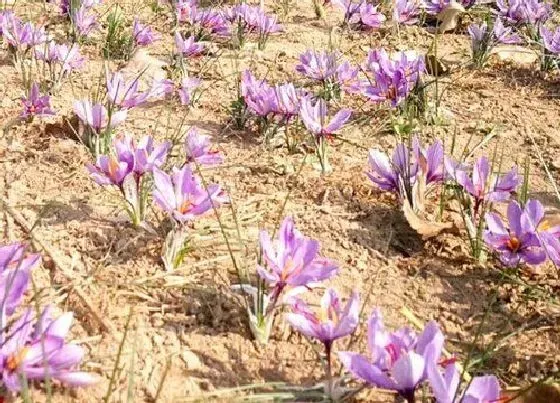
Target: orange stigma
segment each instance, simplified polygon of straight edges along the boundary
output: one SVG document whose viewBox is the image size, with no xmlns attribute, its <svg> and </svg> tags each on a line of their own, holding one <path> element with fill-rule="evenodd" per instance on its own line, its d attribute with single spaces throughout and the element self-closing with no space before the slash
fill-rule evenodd
<svg viewBox="0 0 560 403">
<path fill-rule="evenodd" d="M 516 252 L 519 248 L 521 246 L 521 242 L 520 241 L 517 237 L 514 236 L 510 237 L 510 238 L 507 243 L 508 248 L 514 252 Z"/>
</svg>

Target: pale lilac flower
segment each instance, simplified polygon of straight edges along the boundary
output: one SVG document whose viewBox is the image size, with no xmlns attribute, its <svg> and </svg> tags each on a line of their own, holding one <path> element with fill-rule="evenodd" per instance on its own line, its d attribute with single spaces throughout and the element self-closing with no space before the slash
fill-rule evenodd
<svg viewBox="0 0 560 403">
<path fill-rule="evenodd" d="M 443 348 L 444 336 L 436 322 L 430 322 L 426 324 L 422 333 L 418 337 L 412 329 L 405 327 L 391 333 L 385 330 L 380 309 L 376 308 L 373 312 L 368 323 L 368 357 L 354 352 L 339 352 L 339 357 L 343 365 L 353 376 L 379 388 L 395 390 L 409 401 L 414 401 L 414 393 L 419 383 L 426 379 L 426 370 L 429 365 L 438 361 Z"/>
<path fill-rule="evenodd" d="M 359 70 L 358 68 L 353 68 L 348 61 L 345 61 L 339 65 L 336 71 L 336 83 L 341 86 L 339 87 L 343 90 L 351 94 L 355 94 L 361 92 L 361 86 L 360 82 L 358 78 Z"/>
<path fill-rule="evenodd" d="M 378 11 L 378 7 L 364 1 L 359 8 L 360 24 L 363 29 L 379 29 L 386 20 L 385 15 Z"/>
<path fill-rule="evenodd" d="M 49 115 L 54 115 L 55 113 L 51 108 L 49 95 L 41 95 L 40 92 L 39 86 L 37 83 L 33 83 L 29 93 L 28 97 L 22 97 L 23 110 L 19 117 L 26 118 L 34 116 Z"/>
<path fill-rule="evenodd" d="M 425 182 L 427 185 L 431 183 L 439 183 L 445 181 L 446 175 L 444 164 L 444 152 L 443 143 L 439 140 L 436 141 L 426 149 L 422 147 L 422 146 L 417 136 L 413 140 L 413 148 L 420 172 L 425 176 Z"/>
<path fill-rule="evenodd" d="M 169 79 L 164 79 L 154 78 L 151 86 L 149 90 L 145 92 L 146 100 L 160 99 L 174 92 L 175 86 L 173 80 Z"/>
<path fill-rule="evenodd" d="M 484 239 L 487 245 L 493 250 L 497 252 L 502 263 L 509 267 L 516 267 L 524 262 L 531 265 L 537 265 L 543 262 L 546 258 L 546 254 L 542 247 L 538 236 L 536 232 L 537 227 L 544 217 L 544 207 L 536 200 L 529 200 L 523 210 L 516 201 L 511 201 L 508 206 L 507 212 L 509 231 L 497 213 L 490 213 L 486 214 L 486 221 L 488 229 L 484 233 Z"/>
<path fill-rule="evenodd" d="M 508 200 L 512 192 L 515 191 L 520 182 L 520 178 L 517 171 L 517 167 L 513 167 L 507 174 L 501 176 L 491 175 L 489 161 L 487 157 L 481 157 L 474 164 L 471 177 L 464 169 L 456 169 L 455 172 L 450 172 L 459 185 L 463 187 L 465 191 L 472 195 L 475 200 L 475 204 L 479 205 L 483 201 L 498 202 Z"/>
<path fill-rule="evenodd" d="M 159 145 L 154 145 L 152 136 L 144 136 L 137 144 L 131 135 L 125 135 L 116 138 L 113 142 L 114 155 L 98 155 L 96 165 L 88 164 L 87 169 L 96 183 L 103 186 L 112 185 L 122 188 L 124 181 L 129 174 L 134 174 L 136 182 L 145 174 L 152 172 L 155 167 L 160 167 L 164 164 L 171 146 L 170 142 L 165 142 Z"/>
<path fill-rule="evenodd" d="M 277 96 L 275 89 L 270 86 L 265 80 L 256 80 L 248 70 L 242 75 L 241 92 L 248 109 L 258 116 L 265 118 L 271 113 L 278 111 Z"/>
<path fill-rule="evenodd" d="M 142 24 L 136 16 L 133 25 L 133 34 L 134 40 L 137 46 L 147 46 L 157 41 L 161 38 L 160 34 L 156 32 L 149 26 Z"/>
<path fill-rule="evenodd" d="M 181 82 L 181 87 L 179 90 L 179 95 L 182 105 L 191 105 L 192 100 L 192 96 L 195 90 L 199 88 L 202 82 L 202 80 L 198 78 L 188 77 L 184 77 Z"/>
<path fill-rule="evenodd" d="M 81 100 L 73 102 L 73 109 L 76 114 L 83 123 L 93 129 L 95 132 L 100 133 L 108 127 L 113 128 L 122 123 L 127 118 L 127 110 L 114 111 L 109 119 L 107 109 L 102 104 L 94 104 L 89 100 Z"/>
<path fill-rule="evenodd" d="M 214 10 L 210 8 L 205 8 L 203 9 L 197 9 L 195 14 L 192 20 L 192 23 L 197 25 L 203 30 L 201 31 L 220 36 L 226 36 L 230 34 L 229 25 L 220 11 Z M 203 33 L 198 35 L 199 40 L 203 35 Z"/>
<path fill-rule="evenodd" d="M 493 28 L 492 32 L 495 38 L 498 43 L 511 44 L 516 44 L 521 42 L 521 37 L 516 33 L 514 33 L 512 27 L 505 27 L 501 19 L 498 17 L 494 22 Z"/>
<path fill-rule="evenodd" d="M 328 346 L 332 345 L 335 340 L 353 333 L 359 322 L 359 315 L 360 305 L 358 293 L 354 291 L 344 307 L 335 289 L 329 288 L 325 292 L 321 300 L 319 313 L 315 313 L 311 309 L 305 302 L 298 300 L 292 307 L 292 312 L 286 315 L 286 320 L 299 332 L 307 336 L 318 340 Z"/>
<path fill-rule="evenodd" d="M 286 217 L 280 226 L 278 238 L 273 241 L 270 237 L 269 233 L 263 230 L 260 233 L 259 239 L 264 265 L 256 267 L 258 274 L 269 286 L 274 288 L 273 295 L 278 296 L 285 287 L 309 286 L 333 277 L 338 271 L 338 266 L 335 262 L 319 256 L 320 248 L 320 243 L 316 240 L 306 237 L 295 228 L 291 217 Z"/>
<path fill-rule="evenodd" d="M 140 105 L 145 101 L 145 97 L 138 91 L 139 79 L 137 78 L 128 83 L 120 72 L 115 72 L 110 76 L 107 74 L 106 80 L 107 96 L 110 101 L 116 105 L 121 107 L 130 108 Z"/>
<path fill-rule="evenodd" d="M 192 22 L 196 13 L 198 1 L 194 0 L 179 0 L 175 2 L 176 17 L 178 22 Z"/>
<path fill-rule="evenodd" d="M 13 47 L 21 51 L 29 47 L 37 46 L 46 42 L 47 38 L 44 27 L 37 27 L 30 22 L 24 23 L 13 13 L 5 14 L 2 23 L 2 34 L 5 41 Z"/>
<path fill-rule="evenodd" d="M 351 115 L 351 109 L 343 109 L 338 112 L 329 120 L 326 102 L 322 99 L 317 99 L 315 103 L 308 97 L 303 97 L 301 103 L 300 116 L 306 128 L 317 137 L 327 137 L 332 136 L 347 122 Z"/>
<path fill-rule="evenodd" d="M 296 67 L 296 71 L 311 79 L 322 81 L 326 81 L 332 78 L 336 73 L 338 66 L 337 60 L 338 58 L 338 52 L 331 52 L 327 51 L 319 52 L 312 50 L 308 50 L 299 56 L 300 62 Z"/>
<path fill-rule="evenodd" d="M 395 2 L 393 14 L 393 20 L 399 24 L 412 25 L 418 23 L 419 19 L 418 17 L 420 12 L 419 6 L 417 0 L 396 0 Z"/>
<path fill-rule="evenodd" d="M 228 201 L 228 198 L 222 194 L 221 186 L 215 184 L 211 184 L 206 187 L 202 185 L 200 178 L 194 175 L 189 164 L 185 164 L 181 169 L 174 167 L 172 175 L 169 175 L 157 168 L 153 169 L 154 177 L 154 190 L 153 194 L 154 202 L 163 210 L 169 213 L 174 220 L 179 223 L 183 223 L 191 221 L 204 214 L 216 207 Z"/>
<path fill-rule="evenodd" d="M 31 270 L 35 269 L 41 262 L 41 256 L 38 254 L 26 254 L 26 248 L 24 244 L 18 242 L 5 245 L 0 245 L 0 317 L 2 322 L 5 322 L 4 315 L 12 315 L 17 306 L 21 303 L 24 294 L 28 286 L 30 277 Z"/>
<path fill-rule="evenodd" d="M 175 37 L 175 45 L 178 53 L 186 57 L 198 56 L 204 51 L 204 47 L 201 43 L 195 42 L 195 37 L 191 36 L 184 40 L 179 32 L 176 32 Z"/>
<path fill-rule="evenodd" d="M 539 31 L 544 46 L 547 51 L 553 54 L 560 54 L 560 27 L 556 27 L 553 33 L 542 24 Z"/>
<path fill-rule="evenodd" d="M 424 6 L 424 8 L 427 14 L 433 15 L 437 15 L 443 11 L 444 9 L 448 7 L 451 2 L 451 0 L 423 0 Z"/>
<path fill-rule="evenodd" d="M 482 376 L 473 378 L 469 383 L 467 388 L 463 395 L 456 399 L 458 389 L 460 382 L 461 374 L 458 367 L 455 363 L 450 363 L 444 366 L 444 370 L 443 375 L 439 370 L 437 364 L 433 362 L 427 365 L 427 376 L 435 398 L 437 403 L 454 403 L 459 401 L 463 403 L 476 403 L 497 402 L 501 401 L 500 396 L 500 388 L 498 380 L 495 376 Z"/>
<path fill-rule="evenodd" d="M 44 61 L 50 64 L 58 61 L 58 49 L 57 44 L 53 41 L 49 41 L 44 44 L 34 48 L 34 54 L 36 59 Z"/>
<path fill-rule="evenodd" d="M 57 45 L 57 61 L 61 63 L 63 72 L 67 74 L 76 69 L 80 69 L 85 64 L 85 58 L 80 52 L 79 46 L 77 44 L 73 44 L 69 47 L 65 44 Z"/>
<path fill-rule="evenodd" d="M 223 161 L 223 155 L 211 144 L 210 137 L 205 135 L 201 135 L 197 129 L 193 127 L 187 132 L 184 147 L 187 163 L 194 162 L 201 165 L 208 166 L 221 164 Z"/>
<path fill-rule="evenodd" d="M 290 119 L 298 115 L 300 110 L 300 97 L 296 89 L 292 83 L 288 83 L 281 85 L 276 85 L 274 89 L 276 97 L 276 104 L 277 108 L 276 113 L 280 114 L 286 119 Z"/>
<path fill-rule="evenodd" d="M 411 161 L 411 152 L 405 144 L 401 143 L 396 146 L 391 161 L 386 154 L 377 149 L 370 150 L 368 158 L 370 169 L 366 174 L 373 183 L 374 183 L 382 190 L 396 193 L 401 198 L 405 197 L 405 189 L 414 183 L 418 170 L 418 163 Z"/>
<path fill-rule="evenodd" d="M 73 25 L 75 26 L 77 31 L 80 36 L 88 36 L 98 26 L 97 19 L 97 15 L 91 12 L 91 9 L 83 5 L 73 13 L 72 18 Z"/>
<path fill-rule="evenodd" d="M 71 313 L 66 313 L 53 320 L 47 306 L 38 320 L 35 319 L 34 310 L 30 308 L 11 326 L 3 330 L 1 335 L 0 360 L 3 364 L 2 369 L 2 381 L 7 389 L 14 392 L 19 392 L 23 387 L 22 378 L 31 381 L 35 380 L 54 379 L 73 386 L 87 386 L 97 382 L 96 377 L 84 372 L 77 371 L 76 368 L 82 360 L 84 353 L 82 348 L 74 344 L 67 344 L 65 340 L 70 328 L 73 317 Z"/>
<path fill-rule="evenodd" d="M 332 4 L 339 7 L 344 13 L 344 22 L 347 23 L 353 21 L 355 22 L 356 16 L 359 13 L 361 4 L 363 4 L 363 0 L 357 3 L 354 3 L 353 0 L 332 0 Z"/>
<path fill-rule="evenodd" d="M 535 25 L 545 22 L 552 14 L 552 6 L 545 1 L 533 0 L 497 0 L 496 2 L 500 13 L 506 20 L 508 22 L 514 24 L 526 24 Z"/>
</svg>

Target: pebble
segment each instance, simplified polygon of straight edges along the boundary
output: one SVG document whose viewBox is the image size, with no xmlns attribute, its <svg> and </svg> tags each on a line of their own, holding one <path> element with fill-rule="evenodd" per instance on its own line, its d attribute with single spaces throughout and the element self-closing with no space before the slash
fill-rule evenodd
<svg viewBox="0 0 560 403">
<path fill-rule="evenodd" d="M 196 354 L 189 350 L 185 350 L 181 355 L 182 360 L 184 361 L 186 365 L 186 369 L 189 370 L 193 371 L 202 369 L 203 365 L 199 358 Z"/>
</svg>

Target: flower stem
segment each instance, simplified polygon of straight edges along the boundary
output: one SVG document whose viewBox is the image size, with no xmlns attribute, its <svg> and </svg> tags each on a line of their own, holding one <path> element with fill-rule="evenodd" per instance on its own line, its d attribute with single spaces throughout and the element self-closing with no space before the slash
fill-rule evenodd
<svg viewBox="0 0 560 403">
<path fill-rule="evenodd" d="M 325 341 L 324 344 L 325 348 L 326 362 L 326 370 L 325 368 L 326 376 L 326 391 L 329 396 L 332 396 L 332 360 L 331 358 L 332 354 L 332 341 Z"/>
</svg>

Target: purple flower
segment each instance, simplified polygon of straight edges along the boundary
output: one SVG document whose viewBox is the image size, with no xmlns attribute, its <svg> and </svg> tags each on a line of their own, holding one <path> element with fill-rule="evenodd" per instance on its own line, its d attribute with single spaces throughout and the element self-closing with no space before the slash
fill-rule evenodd
<svg viewBox="0 0 560 403">
<path fill-rule="evenodd" d="M 317 99 L 314 105 L 310 97 L 303 97 L 301 103 L 300 116 L 306 128 L 317 137 L 327 137 L 332 136 L 349 120 L 352 111 L 348 109 L 343 109 L 336 113 L 333 118 L 329 121 L 327 116 L 328 114 L 326 103 L 323 99 Z"/>
<path fill-rule="evenodd" d="M 348 61 L 345 61 L 339 65 L 336 72 L 336 81 L 340 88 L 347 92 L 351 94 L 355 94 L 361 92 L 361 87 L 360 82 L 358 78 L 359 68 L 353 68 Z"/>
<path fill-rule="evenodd" d="M 195 90 L 201 86 L 202 80 L 198 78 L 184 77 L 181 82 L 181 87 L 179 90 L 179 95 L 182 105 L 191 105 L 192 100 L 192 96 Z"/>
<path fill-rule="evenodd" d="M 81 68 L 85 62 L 85 57 L 81 55 L 79 47 L 77 44 L 73 44 L 69 47 L 65 44 L 61 44 L 56 47 L 57 55 L 57 61 L 62 64 L 62 69 L 64 73 L 69 74 L 73 70 Z"/>
<path fill-rule="evenodd" d="M 511 44 L 516 44 L 521 42 L 521 38 L 518 34 L 514 33 L 511 27 L 506 28 L 500 18 L 496 18 L 495 22 L 494 20 L 493 30 L 492 32 L 495 38 L 498 43 Z"/>
<path fill-rule="evenodd" d="M 19 117 L 26 118 L 34 116 L 50 115 L 54 115 L 56 113 L 51 109 L 50 100 L 50 96 L 46 95 L 41 96 L 38 83 L 33 83 L 29 93 L 28 97 L 22 97 L 23 110 Z"/>
<path fill-rule="evenodd" d="M 174 82 L 170 79 L 164 79 L 154 78 L 151 86 L 149 90 L 143 94 L 147 100 L 160 99 L 165 97 L 166 95 L 171 94 L 174 90 L 175 86 Z"/>
<path fill-rule="evenodd" d="M 472 195 L 477 205 L 484 201 L 498 202 L 508 200 L 511 193 L 515 191 L 520 182 L 520 178 L 517 172 L 517 167 L 511 168 L 513 169 L 503 176 L 491 175 L 489 161 L 487 157 L 481 157 L 475 162 L 472 173 L 472 177 L 463 169 L 457 168 L 454 172 L 450 172 L 459 185 L 463 187 L 465 191 Z"/>
<path fill-rule="evenodd" d="M 109 118 L 107 110 L 102 104 L 92 104 L 90 100 L 81 100 L 73 102 L 73 109 L 76 114 L 84 125 L 88 126 L 96 132 L 99 133 L 108 128 L 113 128 L 117 126 L 125 120 L 127 116 L 127 110 L 115 111 L 112 114 L 110 118 Z"/>
<path fill-rule="evenodd" d="M 417 336 L 414 331 L 406 327 L 390 333 L 385 330 L 380 309 L 376 308 L 373 312 L 368 323 L 368 343 L 369 357 L 351 352 L 339 352 L 339 357 L 344 367 L 355 377 L 377 387 L 399 391 L 402 396 L 413 402 L 415 389 L 419 383 L 426 379 L 426 367 L 438 361 L 443 348 L 444 337 L 438 325 L 433 321 L 428 323 L 421 334 Z"/>
<path fill-rule="evenodd" d="M 96 165 L 87 164 L 87 168 L 91 175 L 93 180 L 100 185 L 114 185 L 122 188 L 124 181 L 129 174 L 134 173 L 137 179 L 146 173 L 153 171 L 154 167 L 160 167 L 165 162 L 168 152 L 171 147 L 171 143 L 167 142 L 155 147 L 151 136 L 144 136 L 137 145 L 131 135 L 126 135 L 113 140 L 114 155 L 98 155 Z"/>
<path fill-rule="evenodd" d="M 31 271 L 39 265 L 42 257 L 38 254 L 28 254 L 24 253 L 26 248 L 24 244 L 18 242 L 0 246 L 0 316 L 5 323 L 4 315 L 12 315 L 15 309 L 21 302 L 24 294 L 27 289 Z"/>
<path fill-rule="evenodd" d="M 348 22 L 355 21 L 356 15 L 360 12 L 360 7 L 363 2 L 355 3 L 351 0 L 332 0 L 332 4 L 338 6 L 344 13 L 344 22 Z"/>
<path fill-rule="evenodd" d="M 290 119 L 298 115 L 300 110 L 300 98 L 298 93 L 292 82 L 281 85 L 277 85 L 274 89 L 275 93 L 277 110 L 276 111 L 277 113 L 282 115 L 285 119 Z"/>
<path fill-rule="evenodd" d="M 314 313 L 306 303 L 298 299 L 292 307 L 292 313 L 286 314 L 286 319 L 296 330 L 309 337 L 317 339 L 326 345 L 331 345 L 334 340 L 350 334 L 355 330 L 359 322 L 359 297 L 357 292 L 353 292 L 345 307 L 344 308 L 337 293 L 334 289 L 328 288 L 320 301 L 320 314 Z"/>
<path fill-rule="evenodd" d="M 524 262 L 531 265 L 537 265 L 543 262 L 546 258 L 546 254 L 542 247 L 538 236 L 536 232 L 537 227 L 544 217 L 544 209 L 540 202 L 536 200 L 529 200 L 523 210 L 516 201 L 511 201 L 508 206 L 507 213 L 509 227 L 509 231 L 504 225 L 500 217 L 495 213 L 490 213 L 486 214 L 486 221 L 488 229 L 484 233 L 484 239 L 489 248 L 498 252 L 501 262 L 508 267 L 515 267 Z"/>
<path fill-rule="evenodd" d="M 203 30 L 211 34 L 221 36 L 225 36 L 229 35 L 229 25 L 220 11 L 215 10 L 208 8 L 203 9 L 197 9 L 195 14 L 192 19 L 192 23 L 198 25 Z"/>
<path fill-rule="evenodd" d="M 154 167 L 154 184 L 155 188 L 153 194 L 154 201 L 161 209 L 169 213 L 176 222 L 183 223 L 193 220 L 211 210 L 213 206 L 217 206 L 228 201 L 228 198 L 222 194 L 221 187 L 216 184 L 210 184 L 205 188 L 198 177 L 193 174 L 190 165 L 186 164 L 180 169 L 174 167 L 172 175 L 169 175 Z"/>
<path fill-rule="evenodd" d="M 143 104 L 146 100 L 146 96 L 138 91 L 139 80 L 136 77 L 131 83 L 126 82 L 123 76 L 119 71 L 106 78 L 107 96 L 110 101 L 119 107 L 130 108 Z"/>
<path fill-rule="evenodd" d="M 312 50 L 308 50 L 299 56 L 300 62 L 296 67 L 296 71 L 311 79 L 322 81 L 326 81 L 332 78 L 336 73 L 338 66 L 337 60 L 338 56 L 338 52 L 329 52 L 327 51 L 319 52 Z"/>
<path fill-rule="evenodd" d="M 205 135 L 201 135 L 196 128 L 192 127 L 188 132 L 185 141 L 184 148 L 186 155 L 186 161 L 189 163 L 194 161 L 198 164 L 208 166 L 221 164 L 223 161 L 223 156 L 219 151 L 213 147 L 210 141 L 210 137 Z"/>
<path fill-rule="evenodd" d="M 400 24 L 411 25 L 415 24 L 419 21 L 418 16 L 420 11 L 419 9 L 418 2 L 414 0 L 396 0 L 395 3 L 393 15 L 393 20 Z"/>
<path fill-rule="evenodd" d="M 549 30 L 543 25 L 542 25 L 539 30 L 542 41 L 545 49 L 551 53 L 556 54 L 560 54 L 560 27 L 556 27 L 555 31 L 553 32 Z"/>
<path fill-rule="evenodd" d="M 372 29 L 379 29 L 386 20 L 386 17 L 382 13 L 378 11 L 378 7 L 366 2 L 362 2 L 359 8 L 360 24 L 362 28 L 367 30 Z"/>
<path fill-rule="evenodd" d="M 198 56 L 204 51 L 204 47 L 201 43 L 195 42 L 194 36 L 190 36 L 190 37 L 184 40 L 179 32 L 176 32 L 175 37 L 175 45 L 178 53 L 186 57 Z"/>
<path fill-rule="evenodd" d="M 537 0 L 507 0 L 507 4 L 505 0 L 497 0 L 497 5 L 499 10 L 499 14 L 503 16 L 507 21 L 513 24 L 525 24 L 536 25 L 545 21 L 552 15 L 552 6 L 548 3 Z"/>
<path fill-rule="evenodd" d="M 476 377 L 472 379 L 463 395 L 460 399 L 456 400 L 457 390 L 459 386 L 461 374 L 456 364 L 452 363 L 445 365 L 443 375 L 439 370 L 437 364 L 432 362 L 427 367 L 427 375 L 437 403 L 453 403 L 457 401 L 465 403 L 475 403 L 496 402 L 500 402 L 500 388 L 498 380 L 495 376 L 486 376 Z"/>
<path fill-rule="evenodd" d="M 258 116 L 263 117 L 267 117 L 270 113 L 278 111 L 279 109 L 277 105 L 277 95 L 275 89 L 270 86 L 265 80 L 257 80 L 249 71 L 245 71 L 242 76 L 241 85 L 241 94 L 244 98 L 246 104 L 249 109 Z"/>
<path fill-rule="evenodd" d="M 405 184 L 413 184 L 418 170 L 418 164 L 410 160 L 410 151 L 406 145 L 402 143 L 395 148 L 391 162 L 388 156 L 377 149 L 370 150 L 368 160 L 370 167 L 370 171 L 366 173 L 370 180 L 378 186 L 381 190 L 397 193 L 401 198 L 405 196 Z"/>
<path fill-rule="evenodd" d="M 416 136 L 413 141 L 414 154 L 420 170 L 426 179 L 426 184 L 443 182 L 446 176 L 444 165 L 444 152 L 443 143 L 439 140 L 436 141 L 425 150 L 420 143 L 419 139 Z"/>
<path fill-rule="evenodd" d="M 147 46 L 153 43 L 162 37 L 150 27 L 140 23 L 139 19 L 136 17 L 133 24 L 133 35 L 135 42 L 137 46 Z"/>
<path fill-rule="evenodd" d="M 8 328 L 4 329 L 1 337 L 2 341 L 0 349 L 0 362 L 2 362 L 2 380 L 7 389 L 14 392 L 19 392 L 22 388 L 22 379 L 35 380 L 54 379 L 73 386 L 89 386 L 97 381 L 96 377 L 84 372 L 76 371 L 76 367 L 82 360 L 84 353 L 82 348 L 74 344 L 67 344 L 65 340 L 73 318 L 72 313 L 66 313 L 53 320 L 50 316 L 50 310 L 47 306 L 38 320 L 34 318 L 34 309 L 28 309 L 21 318 Z"/>
<path fill-rule="evenodd" d="M 423 58 L 413 52 L 399 52 L 391 59 L 384 49 L 370 51 L 366 62 L 365 69 L 373 74 L 373 79 L 371 83 L 368 79 L 363 88 L 363 94 L 370 99 L 376 102 L 390 101 L 391 105 L 395 107 L 403 101 L 409 94 L 416 84 L 425 68 Z"/>
<path fill-rule="evenodd" d="M 13 13 L 6 13 L 2 20 L 2 26 L 1 28 L 4 39 L 8 44 L 21 51 L 27 48 L 39 45 L 45 43 L 47 39 L 44 27 L 37 27 L 30 22 L 24 23 Z"/>
<path fill-rule="evenodd" d="M 88 36 L 98 25 L 97 21 L 97 17 L 94 13 L 90 13 L 91 9 L 83 5 L 77 10 L 73 13 L 72 18 L 72 22 L 80 36 Z"/>
<path fill-rule="evenodd" d="M 424 8 L 427 14 L 434 15 L 441 13 L 444 9 L 448 7 L 451 2 L 451 0 L 424 0 Z"/>
<path fill-rule="evenodd" d="M 175 7 L 177 19 L 178 22 L 192 22 L 193 19 L 196 13 L 197 5 L 197 0 L 179 0 L 175 2 Z"/>
<path fill-rule="evenodd" d="M 272 241 L 268 232 L 261 230 L 259 239 L 263 258 L 264 266 L 258 266 L 257 271 L 260 277 L 270 286 L 276 289 L 275 295 L 279 294 L 285 287 L 310 286 L 314 283 L 326 280 L 337 274 L 339 265 L 332 261 L 319 256 L 320 246 L 318 241 L 306 237 L 294 227 L 293 219 L 287 216 L 280 226 L 278 239 Z"/>
</svg>

